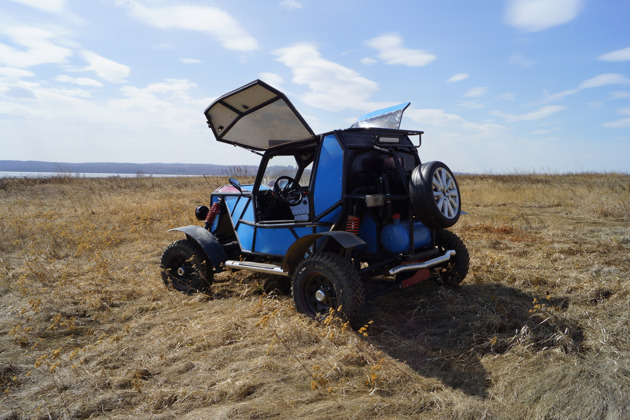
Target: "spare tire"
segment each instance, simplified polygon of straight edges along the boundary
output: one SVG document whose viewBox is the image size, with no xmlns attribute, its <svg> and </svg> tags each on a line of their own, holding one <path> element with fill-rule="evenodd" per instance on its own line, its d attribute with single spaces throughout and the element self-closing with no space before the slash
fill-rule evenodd
<svg viewBox="0 0 630 420">
<path fill-rule="evenodd" d="M 411 203 L 414 214 L 425 226 L 434 229 L 440 229 L 447 228 L 455 224 L 459 218 L 461 211 L 461 203 L 458 185 L 452 172 L 443 162 L 433 161 L 417 166 L 412 172 L 409 183 L 409 190 Z"/>
</svg>

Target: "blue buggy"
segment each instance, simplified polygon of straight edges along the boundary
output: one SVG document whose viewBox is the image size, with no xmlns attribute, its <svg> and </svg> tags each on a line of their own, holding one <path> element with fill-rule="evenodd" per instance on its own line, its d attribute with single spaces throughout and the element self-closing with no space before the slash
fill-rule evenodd
<svg viewBox="0 0 630 420">
<path fill-rule="evenodd" d="M 447 228 L 455 224 L 461 215 L 460 192 L 454 175 L 446 165 L 437 161 L 422 163 L 417 152 L 423 131 L 400 130 L 400 121 L 408 103 L 367 114 L 350 128 L 316 135 L 284 94 L 258 79 L 215 100 L 204 112 L 216 140 L 244 148 L 262 155 L 254 184 L 242 185 L 235 179 L 211 193 L 209 206 L 198 206 L 195 215 L 203 224 L 172 229 L 184 233 L 187 238 L 170 244 L 161 257 L 162 278 L 167 285 L 186 293 L 209 292 L 214 274 L 223 270 L 245 270 L 272 274 L 266 288 L 291 291 L 297 311 L 315 318 L 325 316 L 333 309 L 352 324 L 359 320 L 364 301 L 387 292 L 410 287 L 430 278 L 436 279 L 447 286 L 456 286 L 466 277 L 469 264 L 468 250 L 462 240 Z M 365 282 L 374 283 L 373 291 L 366 297 Z"/>
</svg>

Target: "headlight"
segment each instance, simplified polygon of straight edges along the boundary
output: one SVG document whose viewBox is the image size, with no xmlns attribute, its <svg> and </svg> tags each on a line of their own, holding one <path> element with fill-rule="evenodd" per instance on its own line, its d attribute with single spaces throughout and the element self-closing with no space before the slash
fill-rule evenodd
<svg viewBox="0 0 630 420">
<path fill-rule="evenodd" d="M 204 205 L 199 205 L 195 210 L 195 216 L 198 220 L 203 221 L 205 220 L 207 215 L 209 211 L 208 207 Z"/>
<path fill-rule="evenodd" d="M 379 143 L 386 144 L 395 144 L 400 143 L 400 138 L 398 137 L 387 137 L 379 136 L 378 141 Z"/>
</svg>

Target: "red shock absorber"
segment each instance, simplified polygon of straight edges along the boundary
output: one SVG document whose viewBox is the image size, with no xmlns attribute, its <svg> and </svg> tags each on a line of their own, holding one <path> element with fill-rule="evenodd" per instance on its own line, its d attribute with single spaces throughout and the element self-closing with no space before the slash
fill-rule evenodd
<svg viewBox="0 0 630 420">
<path fill-rule="evenodd" d="M 361 222 L 359 217 L 351 215 L 349 215 L 347 219 L 346 227 L 346 231 L 350 232 L 356 235 L 358 235 L 359 230 L 360 226 L 360 222 Z"/>
<path fill-rule="evenodd" d="M 220 202 L 218 201 L 214 203 L 213 203 L 209 210 L 207 215 L 205 219 L 205 226 L 206 230 L 211 228 L 220 209 Z"/>
</svg>

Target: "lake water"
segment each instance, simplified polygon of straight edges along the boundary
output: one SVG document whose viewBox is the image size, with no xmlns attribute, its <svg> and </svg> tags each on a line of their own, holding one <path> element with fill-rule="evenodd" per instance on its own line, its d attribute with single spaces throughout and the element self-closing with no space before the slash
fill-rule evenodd
<svg viewBox="0 0 630 420">
<path fill-rule="evenodd" d="M 204 176 L 202 175 L 188 175 L 166 174 L 141 174 L 143 175 L 124 173 L 71 173 L 49 172 L 28 172 L 6 171 L 0 171 L 0 178 L 5 178 L 9 177 L 14 178 L 42 178 L 60 176 L 64 176 L 84 178 L 96 178 L 119 177 L 125 178 L 146 177 L 173 177 Z"/>
</svg>

